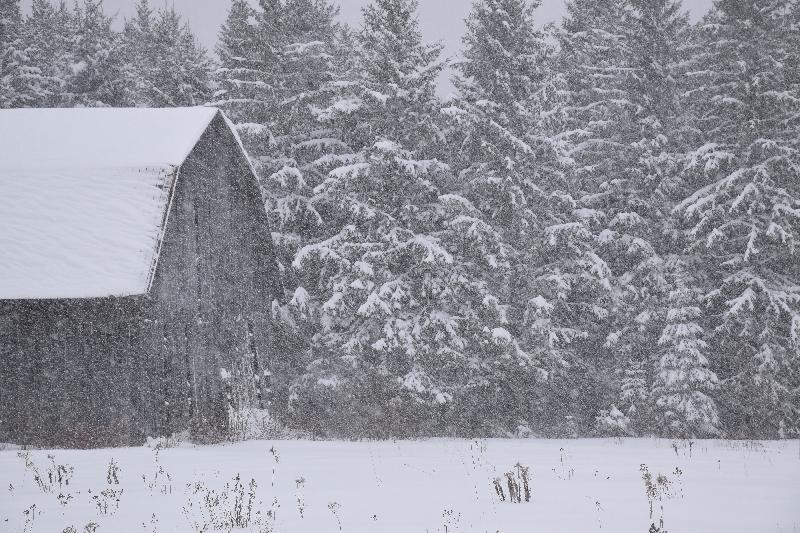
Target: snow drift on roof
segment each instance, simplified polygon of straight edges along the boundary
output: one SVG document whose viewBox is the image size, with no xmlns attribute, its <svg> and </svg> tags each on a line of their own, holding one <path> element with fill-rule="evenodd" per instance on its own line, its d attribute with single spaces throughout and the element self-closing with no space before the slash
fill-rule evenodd
<svg viewBox="0 0 800 533">
<path fill-rule="evenodd" d="M 0 128 L 0 168 L 68 168 L 131 167 L 181 165 L 218 111 L 213 108 L 189 108 L 161 109 L 23 109 L 1 111 Z"/>
<path fill-rule="evenodd" d="M 0 299 L 30 299 L 85 298 L 142 294 L 148 291 L 156 261 L 171 190 L 177 171 L 219 110 L 211 108 L 180 108 L 176 109 L 33 109 L 0 111 Z"/>
</svg>

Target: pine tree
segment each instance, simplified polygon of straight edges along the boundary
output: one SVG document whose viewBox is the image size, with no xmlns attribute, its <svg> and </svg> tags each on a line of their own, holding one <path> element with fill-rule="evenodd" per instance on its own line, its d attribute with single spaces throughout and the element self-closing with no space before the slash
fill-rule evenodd
<svg viewBox="0 0 800 533">
<path fill-rule="evenodd" d="M 542 431 L 551 435 L 577 436 L 574 431 L 584 432 L 601 403 L 596 392 L 604 382 L 600 381 L 602 360 L 598 357 L 610 305 L 611 273 L 606 263 L 596 252 L 597 221 L 592 210 L 583 207 L 567 193 L 560 193 L 553 196 L 548 204 L 551 221 L 542 234 L 541 239 L 530 252 L 531 261 L 529 298 L 524 316 L 528 345 L 548 359 L 551 377 L 545 389 L 539 416 L 543 425 Z"/>
<path fill-rule="evenodd" d="M 83 0 L 82 4 L 76 4 L 70 15 L 69 40 L 66 61 L 65 97 L 61 100 L 70 106 L 95 107 L 123 107 L 131 105 L 134 99 L 133 90 L 129 84 L 130 77 L 123 74 L 126 67 L 124 55 L 123 41 L 120 34 L 112 30 L 112 19 L 104 14 L 101 0 Z"/>
<path fill-rule="evenodd" d="M 337 116 L 351 126 L 342 135 L 352 153 L 336 157 L 338 164 L 316 190 L 318 200 L 340 207 L 331 220 L 336 231 L 322 240 L 301 249 L 293 264 L 318 282 L 301 293 L 318 297 L 322 330 L 313 341 L 316 357 L 294 389 L 293 407 L 299 413 L 317 413 L 317 423 L 331 431 L 333 420 L 351 423 L 334 431 L 339 434 L 406 435 L 452 432 L 485 433 L 516 426 L 518 410 L 498 377 L 506 374 L 501 366 L 529 362 L 504 326 L 506 309 L 473 272 L 480 253 L 500 254 L 491 229 L 482 224 L 469 200 L 451 193 L 453 178 L 448 166 L 430 156 L 439 152 L 440 128 L 435 119 L 439 104 L 435 96 L 435 81 L 443 66 L 438 57 L 441 47 L 423 44 L 412 0 L 378 0 L 364 10 L 365 25 L 359 36 L 358 75 L 322 115 L 333 121 Z M 490 408 L 509 416 L 507 420 L 485 419 Z"/>
<path fill-rule="evenodd" d="M 482 0 L 475 3 L 467 21 L 467 33 L 464 38 L 464 59 L 456 65 L 460 76 L 455 79 L 460 96 L 457 108 L 448 110 L 459 122 L 466 134 L 460 141 L 457 165 L 464 183 L 465 193 L 487 217 L 487 221 L 502 229 L 508 243 L 520 251 L 530 244 L 530 237 L 536 224 L 535 204 L 541 192 L 542 183 L 549 178 L 558 178 L 560 170 L 554 162 L 554 150 L 550 139 L 541 137 L 540 119 L 541 101 L 546 99 L 548 56 L 551 52 L 541 32 L 535 30 L 534 12 L 539 2 L 531 4 L 524 0 Z"/>
<path fill-rule="evenodd" d="M 572 191 L 581 191 L 578 208 L 593 220 L 597 239 L 593 251 L 608 269 L 613 295 L 607 322 L 595 331 L 606 329 L 605 362 L 592 369 L 603 388 L 596 389 L 595 398 L 625 408 L 632 430 L 650 427 L 650 421 L 641 419 L 651 410 L 638 392 L 636 402 L 622 400 L 626 390 L 652 381 L 653 347 L 659 337 L 660 316 L 669 291 L 663 257 L 679 245 L 678 233 L 670 222 L 670 210 L 679 191 L 678 175 L 685 139 L 678 98 L 682 90 L 682 49 L 675 45 L 687 39 L 688 20 L 676 0 L 605 0 L 598 2 L 575 0 L 567 4 L 568 15 L 559 34 L 561 71 L 564 77 L 566 125 L 563 132 L 570 141 L 575 162 L 575 179 Z M 606 386 L 617 381 L 619 393 Z"/>
<path fill-rule="evenodd" d="M 280 45 L 274 41 L 278 37 L 267 24 L 274 24 L 274 12 L 269 13 L 252 8 L 246 0 L 233 0 L 227 19 L 221 30 L 216 50 L 221 63 L 215 75 L 219 88 L 214 97 L 216 105 L 222 108 L 244 136 L 247 147 L 251 150 L 265 139 L 268 145 L 273 117 L 275 96 L 279 91 L 272 77 L 279 63 L 277 52 Z"/>
<path fill-rule="evenodd" d="M 528 400 L 525 414 L 539 432 L 570 433 L 574 425 L 577 412 L 586 410 L 577 404 L 575 394 L 583 387 L 578 368 L 580 361 L 577 345 L 588 338 L 595 312 L 605 313 L 596 299 L 602 292 L 607 269 L 592 251 L 591 223 L 573 197 L 572 161 L 563 138 L 563 79 L 555 67 L 555 51 L 549 43 L 552 36 L 535 29 L 535 11 L 540 3 L 517 0 L 477 1 L 467 21 L 464 60 L 458 64 L 459 77 L 455 81 L 461 95 L 455 106 L 446 109 L 464 136 L 456 138 L 455 164 L 466 196 L 478 208 L 484 220 L 498 233 L 507 248 L 504 269 L 483 270 L 482 275 L 503 300 L 510 302 L 511 331 L 550 372 L 550 382 L 537 384 L 535 380 L 523 380 Z M 514 370 L 506 379 L 513 381 L 519 372 Z"/>
<path fill-rule="evenodd" d="M 680 244 L 669 212 L 677 200 L 677 179 L 685 147 L 678 100 L 683 84 L 681 45 L 688 37 L 688 17 L 675 0 L 629 0 L 622 20 L 627 57 L 626 100 L 632 104 L 630 166 L 623 180 L 610 184 L 609 200 L 610 231 L 603 235 L 609 245 L 605 256 L 623 259 L 609 261 L 618 278 L 619 298 L 615 328 L 620 338 L 613 347 L 628 356 L 628 367 L 622 383 L 621 401 L 636 411 L 632 427 L 642 431 L 652 431 L 654 407 L 637 394 L 634 402 L 625 402 L 626 388 L 642 379 L 649 385 L 653 383 L 652 370 L 657 363 L 652 349 L 660 335 L 659 329 L 670 290 L 666 277 L 666 263 L 662 258 Z"/>
<path fill-rule="evenodd" d="M 19 0 L 0 0 L 0 108 L 26 107 L 34 104 L 39 90 L 40 72 L 36 67 L 31 64 L 30 51 L 26 46 L 22 32 L 22 18 L 20 10 Z"/>
<path fill-rule="evenodd" d="M 656 413 L 654 422 L 656 431 L 675 438 L 689 438 L 719 436 L 720 432 L 720 423 L 716 404 L 713 398 L 718 382 L 716 375 L 709 368 L 709 362 L 706 356 L 708 345 L 704 340 L 705 332 L 698 322 L 703 314 L 698 306 L 699 297 L 695 282 L 681 259 L 673 259 L 671 267 L 673 271 L 670 281 L 673 288 L 669 296 L 666 323 L 658 343 L 661 349 L 652 395 L 652 404 Z"/>
<path fill-rule="evenodd" d="M 142 107 L 152 107 L 154 89 L 155 71 L 156 45 L 153 38 L 153 24 L 154 12 L 150 5 L 148 0 L 139 0 L 136 5 L 136 16 L 131 19 L 125 21 L 123 34 L 129 66 L 125 73 L 130 77 L 129 82 L 136 97 L 136 105 Z"/>
<path fill-rule="evenodd" d="M 800 103 L 796 86 L 791 87 L 791 65 L 797 60 L 788 17 L 791 2 L 780 0 L 763 1 L 719 0 L 700 25 L 698 42 L 690 73 L 695 83 L 683 102 L 696 118 L 697 134 L 684 181 L 697 189 L 675 209 L 687 224 L 691 252 L 702 258 L 705 296 L 705 313 L 713 329 L 710 352 L 713 368 L 722 381 L 720 405 L 724 431 L 731 437 L 784 437 L 798 434 L 800 427 L 796 392 L 798 385 L 798 342 L 800 338 L 800 275 L 797 246 L 800 235 L 800 187 L 796 119 Z"/>
<path fill-rule="evenodd" d="M 588 325 L 583 331 L 588 333 L 577 368 L 586 377 L 578 384 L 580 407 L 590 424 L 597 413 L 618 400 L 623 369 L 627 362 L 641 368 L 645 367 L 642 338 L 651 320 L 641 307 L 650 283 L 647 266 L 658 259 L 648 236 L 648 225 L 645 218 L 648 206 L 642 195 L 637 172 L 637 155 L 633 145 L 640 139 L 636 121 L 637 106 L 631 95 L 632 74 L 629 61 L 632 54 L 628 37 L 626 0 L 606 0 L 598 1 L 574 0 L 567 3 L 567 14 L 557 34 L 559 49 L 557 68 L 562 78 L 564 119 L 560 135 L 569 143 L 569 153 L 574 162 L 566 191 L 577 220 L 565 219 L 565 229 L 583 237 L 563 257 L 582 261 L 597 280 L 589 292 L 583 291 L 587 304 L 598 294 L 606 297 L 596 300 L 597 307 L 582 306 L 594 314 L 581 321 Z"/>
<path fill-rule="evenodd" d="M 539 3 L 528 4 L 525 0 L 483 0 L 475 3 L 467 21 L 467 33 L 464 38 L 464 59 L 456 65 L 459 74 L 454 80 L 459 92 L 459 100 L 445 111 L 455 120 L 460 137 L 451 140 L 458 148 L 453 155 L 455 168 L 462 182 L 463 194 L 479 209 L 486 221 L 502 234 L 513 255 L 509 259 L 515 263 L 526 263 L 526 250 L 531 247 L 533 237 L 542 226 L 538 221 L 537 207 L 541 207 L 544 183 L 561 180 L 557 148 L 551 139 L 544 136 L 541 117 L 549 101 L 548 56 L 552 53 L 542 33 L 535 30 L 534 12 Z M 507 294 L 516 290 L 507 275 L 495 275 Z"/>
<path fill-rule="evenodd" d="M 281 84 L 285 95 L 277 104 L 274 131 L 274 160 L 268 169 L 266 164 L 264 186 L 268 199 L 268 207 L 272 215 L 273 236 L 277 243 L 281 269 L 286 276 L 287 289 L 293 293 L 299 282 L 290 266 L 298 249 L 322 235 L 324 228 L 324 214 L 314 204 L 314 189 L 324 181 L 329 166 L 326 161 L 335 154 L 351 152 L 349 147 L 340 139 L 339 128 L 322 120 L 320 115 L 337 93 L 337 84 L 341 82 L 343 73 L 339 68 L 342 55 L 347 53 L 340 45 L 340 26 L 335 20 L 338 11 L 326 0 L 288 0 L 281 16 L 292 24 L 285 24 L 285 45 L 282 55 L 284 59 Z"/>
<path fill-rule="evenodd" d="M 70 105 L 66 100 L 65 89 L 68 78 L 71 74 L 69 67 L 70 63 L 68 56 L 71 44 L 71 16 L 63 0 L 57 7 L 48 0 L 33 0 L 30 15 L 25 19 L 24 26 L 25 37 L 32 65 L 38 69 L 40 77 L 40 88 L 32 105 L 36 107 L 62 107 Z"/>
<path fill-rule="evenodd" d="M 328 230 L 330 213 L 340 208 L 325 201 L 325 195 L 318 195 L 316 189 L 326 180 L 328 171 L 336 167 L 338 155 L 351 153 L 351 149 L 342 139 L 342 124 L 325 118 L 325 110 L 338 96 L 350 73 L 349 59 L 352 55 L 352 42 L 348 42 L 349 34 L 335 19 L 338 12 L 328 0 L 287 0 L 280 11 L 283 48 L 279 84 L 283 96 L 276 99 L 275 118 L 272 127 L 272 142 L 269 153 L 259 157 L 258 167 L 263 177 L 262 181 L 280 268 L 288 301 L 275 306 L 274 314 L 280 329 L 281 344 L 292 366 L 281 373 L 286 378 L 283 383 L 293 382 L 299 375 L 297 369 L 316 358 L 310 351 L 312 338 L 320 328 L 316 294 L 308 294 L 304 286 L 313 286 L 313 280 L 308 279 L 306 270 L 291 267 L 295 257 L 300 249 L 324 237 Z"/>
<path fill-rule="evenodd" d="M 541 33 L 535 30 L 534 12 L 539 3 L 529 4 L 524 0 L 489 0 L 475 2 L 466 21 L 467 32 L 463 39 L 465 56 L 456 66 L 458 74 L 454 81 L 459 92 L 459 98 L 444 111 L 452 123 L 448 141 L 455 149 L 451 156 L 459 181 L 460 192 L 471 205 L 470 219 L 487 228 L 485 239 L 491 239 L 500 253 L 486 254 L 492 260 L 479 262 L 473 275 L 483 279 L 495 299 L 509 305 L 508 330 L 515 338 L 523 339 L 525 335 L 519 324 L 529 295 L 523 286 L 529 272 L 532 239 L 541 230 L 536 217 L 544 195 L 540 186 L 553 172 L 553 147 L 540 134 L 539 121 L 540 101 L 546 97 L 546 58 L 550 51 Z M 519 419 L 530 425 L 532 405 L 536 403 L 533 391 L 536 373 L 526 375 L 518 369 L 511 369 L 505 380 L 526 399 L 518 401 Z"/>
<path fill-rule="evenodd" d="M 570 140 L 577 166 L 576 172 L 586 190 L 596 196 L 595 202 L 605 207 L 603 200 L 612 195 L 608 192 L 620 181 L 626 181 L 628 169 L 633 167 L 633 154 L 631 142 L 635 140 L 633 121 L 635 103 L 630 100 L 628 58 L 631 54 L 626 36 L 624 0 L 573 0 L 567 3 L 567 13 L 559 33 L 559 69 L 563 74 L 566 93 L 565 112 L 568 128 L 564 132 Z"/>
<path fill-rule="evenodd" d="M 635 119 L 639 138 L 634 146 L 637 158 L 637 178 L 645 198 L 650 200 L 649 208 L 659 226 L 669 221 L 670 211 L 679 198 L 679 175 L 685 148 L 689 117 L 681 111 L 680 95 L 689 87 L 685 71 L 685 61 L 691 38 L 688 16 L 679 0 L 628 0 L 629 6 L 626 25 L 628 46 L 631 52 L 628 63 L 633 74 L 629 91 L 636 108 Z M 652 240 L 657 249 L 671 250 L 677 238 L 674 229 L 670 227 L 660 233 L 654 230 Z"/>
<path fill-rule="evenodd" d="M 164 8 L 159 10 L 153 20 L 149 37 L 152 39 L 153 55 L 149 58 L 152 68 L 150 107 L 196 106 L 205 103 L 210 96 L 209 92 L 211 64 L 204 49 L 199 45 L 188 24 L 184 24 L 174 8 Z"/>
<path fill-rule="evenodd" d="M 213 104 L 222 108 L 235 125 L 247 149 L 262 185 L 262 190 L 269 196 L 274 184 L 269 178 L 283 166 L 284 157 L 279 143 L 285 144 L 285 139 L 279 139 L 282 117 L 281 103 L 289 96 L 285 86 L 287 30 L 289 26 L 284 5 L 278 0 L 260 0 L 258 9 L 254 9 L 244 0 L 233 0 L 226 23 L 222 27 L 217 48 L 220 64 L 214 76 L 218 89 L 213 98 Z"/>
<path fill-rule="evenodd" d="M 19 29 L 21 17 L 19 0 L 3 0 L 0 4 L 0 108 L 6 108 L 17 107 L 22 95 L 18 95 L 19 76 L 19 62 L 21 54 L 19 49 L 22 45 L 19 35 Z"/>
</svg>

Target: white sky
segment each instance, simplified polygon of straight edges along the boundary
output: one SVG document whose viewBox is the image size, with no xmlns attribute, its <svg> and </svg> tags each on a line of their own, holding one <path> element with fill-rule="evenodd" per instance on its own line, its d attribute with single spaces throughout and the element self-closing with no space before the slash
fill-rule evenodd
<svg viewBox="0 0 800 533">
<path fill-rule="evenodd" d="M 461 44 L 460 39 L 464 29 L 464 21 L 473 0 L 419 0 L 421 25 L 425 38 L 431 41 L 441 41 L 445 46 L 445 53 L 449 58 L 457 54 Z M 150 0 L 153 6 L 160 6 L 162 2 L 170 2 L 188 20 L 200 40 L 209 50 L 213 51 L 219 27 L 226 17 L 229 0 Z M 559 19 L 564 12 L 564 0 L 542 0 L 542 4 L 537 13 L 541 25 Z M 356 27 L 360 25 L 361 19 L 360 10 L 370 0 L 340 0 L 342 19 Z M 134 9 L 135 0 L 104 0 L 105 11 L 109 14 L 116 14 L 118 20 L 131 15 Z M 696 21 L 711 5 L 712 0 L 684 0 L 684 4 Z M 449 82 L 443 78 L 440 88 L 443 94 L 448 92 L 450 88 Z M 22 0 L 23 7 L 28 8 L 31 0 Z M 258 0 L 250 0 L 255 6 Z"/>
</svg>

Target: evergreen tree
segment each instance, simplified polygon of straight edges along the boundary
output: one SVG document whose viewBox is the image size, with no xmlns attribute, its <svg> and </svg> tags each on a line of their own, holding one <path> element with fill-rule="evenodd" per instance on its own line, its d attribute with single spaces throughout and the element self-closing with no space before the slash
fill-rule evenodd
<svg viewBox="0 0 800 533">
<path fill-rule="evenodd" d="M 150 8 L 149 0 L 139 0 L 136 7 L 136 17 L 126 21 L 124 33 L 128 70 L 137 100 L 136 105 L 144 107 L 168 107 L 201 105 L 210 98 L 210 78 L 212 66 L 204 49 L 200 46 L 188 25 L 183 23 L 179 14 L 172 8 L 164 7 L 155 12 Z"/>
<path fill-rule="evenodd" d="M 67 80 L 71 73 L 70 68 L 69 54 L 71 43 L 71 17 L 68 9 L 63 1 L 55 7 L 49 0 L 33 0 L 30 14 L 24 22 L 24 32 L 32 64 L 39 70 L 41 85 L 33 106 L 38 107 L 61 107 L 69 105 L 65 95 Z"/>
<path fill-rule="evenodd" d="M 587 377 L 580 384 L 579 408 L 591 422 L 601 409 L 617 401 L 626 361 L 639 368 L 645 367 L 641 329 L 648 327 L 649 318 L 638 305 L 647 290 L 647 269 L 639 268 L 656 259 L 655 251 L 648 238 L 647 209 L 637 177 L 637 155 L 633 144 L 640 139 L 636 121 L 637 107 L 630 90 L 632 77 L 629 61 L 632 54 L 628 37 L 626 0 L 573 0 L 567 3 L 567 14 L 558 33 L 559 52 L 557 68 L 561 74 L 564 95 L 562 136 L 569 142 L 569 152 L 574 162 L 567 192 L 574 198 L 575 213 L 585 224 L 590 222 L 591 232 L 583 240 L 589 267 L 602 272 L 600 288 L 606 289 L 606 300 L 598 300 L 585 350 L 579 359 Z"/>
<path fill-rule="evenodd" d="M 517 0 L 489 0 L 476 2 L 467 21 L 464 60 L 457 65 L 460 76 L 455 80 L 461 94 L 457 106 L 447 109 L 466 136 L 458 139 L 455 161 L 467 197 L 478 207 L 484 219 L 498 232 L 507 248 L 506 269 L 483 270 L 483 276 L 511 306 L 511 330 L 536 358 L 546 364 L 551 376 L 546 385 L 527 378 L 522 387 L 529 399 L 524 413 L 538 431 L 553 434 L 574 433 L 575 415 L 586 410 L 575 402 L 588 374 L 580 370 L 581 362 L 578 344 L 588 340 L 597 313 L 604 315 L 602 300 L 608 270 L 593 251 L 592 221 L 574 198 L 573 163 L 564 140 L 564 79 L 555 67 L 551 36 L 535 29 L 534 14 L 540 3 Z M 513 371 L 506 379 L 514 382 L 520 371 Z"/>
<path fill-rule="evenodd" d="M 439 59 L 443 47 L 439 44 L 423 44 L 415 14 L 417 2 L 405 0 L 380 0 L 363 9 L 364 25 L 358 36 L 358 68 L 361 72 L 353 88 L 355 98 L 349 102 L 359 108 L 358 121 L 351 133 L 350 145 L 358 148 L 371 146 L 377 136 L 390 138 L 412 150 L 423 146 L 430 149 L 442 138 L 438 119 L 439 103 L 435 96 L 436 82 L 445 65 Z"/>
<path fill-rule="evenodd" d="M 510 305 L 508 332 L 521 339 L 525 338 L 521 321 L 529 294 L 524 280 L 528 279 L 533 239 L 541 232 L 540 215 L 544 196 L 541 185 L 556 174 L 553 145 L 540 134 L 540 112 L 547 97 L 547 57 L 550 52 L 541 33 L 535 29 L 534 12 L 539 3 L 530 4 L 525 0 L 482 0 L 474 3 L 466 21 L 467 32 L 463 39 L 465 57 L 456 65 L 458 76 L 453 80 L 459 92 L 459 99 L 444 111 L 455 124 L 449 140 L 455 149 L 451 157 L 458 176 L 461 193 L 475 208 L 470 217 L 486 226 L 500 253 L 488 255 L 490 262 L 483 262 L 474 274 L 484 280 L 497 299 Z M 518 416 L 529 424 L 536 402 L 534 390 L 536 372 L 526 376 L 518 369 L 512 369 L 505 379 L 520 396 L 517 402 Z"/>
<path fill-rule="evenodd" d="M 602 215 L 592 208 L 583 206 L 581 197 L 573 198 L 568 187 L 553 192 L 547 206 L 550 220 L 535 248 L 529 252 L 531 278 L 530 295 L 524 315 L 529 345 L 549 358 L 551 377 L 543 393 L 540 409 L 541 431 L 552 436 L 575 436 L 585 433 L 600 408 L 605 404 L 603 395 L 611 386 L 604 365 L 602 346 L 611 307 L 612 274 L 607 264 L 598 254 L 597 234 L 603 220 Z"/>
<path fill-rule="evenodd" d="M 548 57 L 551 51 L 542 33 L 535 30 L 534 11 L 539 3 L 529 4 L 524 0 L 482 0 L 475 3 L 467 21 L 467 33 L 464 38 L 464 59 L 456 65 L 459 74 L 454 81 L 460 93 L 456 105 L 445 110 L 456 122 L 462 137 L 453 139 L 457 147 L 454 157 L 455 170 L 459 173 L 464 195 L 479 209 L 487 222 L 497 229 L 510 249 L 514 270 L 527 260 L 526 250 L 532 247 L 533 237 L 542 226 L 538 221 L 537 207 L 541 207 L 544 183 L 560 180 L 562 174 L 558 164 L 558 153 L 553 141 L 542 134 L 541 116 L 549 101 Z M 508 276 L 496 273 L 498 284 L 507 294 L 516 290 Z"/>
<path fill-rule="evenodd" d="M 658 340 L 663 304 L 669 293 L 662 256 L 678 246 L 678 233 L 669 222 L 670 207 L 676 202 L 678 172 L 682 156 L 684 139 L 678 98 L 681 91 L 681 48 L 675 45 L 687 39 L 688 21 L 676 0 L 605 0 L 598 2 L 575 0 L 567 4 L 568 13 L 560 33 L 560 69 L 564 76 L 566 126 L 563 134 L 570 139 L 575 165 L 575 181 L 571 191 L 584 191 L 579 200 L 581 211 L 598 225 L 596 255 L 609 269 L 612 292 L 611 312 L 608 321 L 595 331 L 606 329 L 604 362 L 595 366 L 593 379 L 600 383 L 590 402 L 614 402 L 631 421 L 630 431 L 650 427 L 647 393 L 641 389 L 652 383 L 655 362 L 652 348 Z"/>
<path fill-rule="evenodd" d="M 341 139 L 340 129 L 334 124 L 326 124 L 319 116 L 337 94 L 337 85 L 343 80 L 340 68 L 343 55 L 347 53 L 340 45 L 341 27 L 334 21 L 338 11 L 326 0 L 288 0 L 281 16 L 292 24 L 286 24 L 285 47 L 282 53 L 284 60 L 281 85 L 285 95 L 277 104 L 274 128 L 274 159 L 268 169 L 266 164 L 264 186 L 268 199 L 268 207 L 272 215 L 272 229 L 279 251 L 279 262 L 286 277 L 287 287 L 292 293 L 299 283 L 296 274 L 290 266 L 299 248 L 322 236 L 324 229 L 324 207 L 314 205 L 314 189 L 324 181 L 329 168 L 328 159 L 336 153 L 350 153 L 350 148 Z"/>
<path fill-rule="evenodd" d="M 629 90 L 631 99 L 636 105 L 635 119 L 638 138 L 634 145 L 637 159 L 636 178 L 645 199 L 650 200 L 648 208 L 654 223 L 660 227 L 669 222 L 672 207 L 680 200 L 680 170 L 683 160 L 690 117 L 681 111 L 680 95 L 689 87 L 686 72 L 686 58 L 692 37 L 687 14 L 683 10 L 680 0 L 628 0 L 629 5 L 626 27 L 628 46 L 631 52 L 628 63 L 632 73 Z M 661 233 L 652 231 L 652 241 L 658 250 L 672 250 L 678 237 L 672 226 L 667 226 Z"/>
<path fill-rule="evenodd" d="M 474 4 L 467 21 L 467 32 L 464 38 L 464 60 L 456 65 L 460 75 L 454 80 L 459 90 L 459 109 L 448 110 L 459 122 L 467 136 L 460 140 L 457 164 L 464 182 L 465 193 L 487 217 L 487 221 L 502 229 L 508 243 L 520 252 L 530 244 L 536 217 L 534 208 L 541 192 L 542 183 L 553 177 L 559 178 L 559 170 L 554 163 L 552 140 L 541 137 L 540 116 L 542 101 L 546 101 L 548 56 L 550 52 L 542 33 L 535 30 L 534 11 L 538 3 L 530 4 L 525 0 L 480 0 Z"/>
<path fill-rule="evenodd" d="M 706 313 L 713 330 L 711 341 L 712 367 L 722 380 L 721 411 L 724 431 L 732 437 L 785 437 L 798 434 L 798 341 L 800 337 L 800 266 L 796 244 L 800 235 L 800 186 L 797 145 L 798 92 L 791 84 L 791 68 L 796 56 L 788 14 L 792 3 L 787 0 L 750 1 L 719 0 L 701 24 L 691 75 L 696 82 L 684 101 L 695 117 L 698 135 L 690 155 L 686 182 L 697 184 L 697 190 L 679 205 L 676 211 L 688 223 L 689 251 L 702 258 Z"/>
<path fill-rule="evenodd" d="M 603 200 L 613 195 L 608 192 L 615 183 L 627 179 L 627 173 L 634 165 L 620 164 L 634 161 L 631 141 L 635 140 L 633 122 L 635 103 L 630 100 L 628 58 L 631 54 L 626 36 L 626 14 L 624 0 L 572 0 L 566 4 L 567 14 L 558 33 L 559 47 L 559 69 L 564 75 L 566 128 L 564 132 L 570 140 L 577 166 L 576 172 L 585 190 L 599 197 L 592 199 L 603 208 Z"/>
<path fill-rule="evenodd" d="M 125 73 L 130 77 L 129 81 L 136 96 L 136 106 L 148 107 L 152 100 L 152 95 L 154 91 L 153 85 L 155 78 L 155 69 L 156 48 L 153 36 L 153 22 L 154 12 L 150 5 L 148 0 L 139 0 L 136 5 L 136 15 L 132 19 L 126 20 L 123 33 L 127 57 L 130 68 Z"/>
<path fill-rule="evenodd" d="M 704 331 L 697 321 L 703 314 L 698 306 L 699 296 L 693 280 L 681 259 L 674 259 L 670 284 L 673 288 L 669 295 L 666 325 L 658 342 L 661 349 L 653 390 L 653 405 L 657 413 L 654 421 L 656 430 L 671 437 L 690 438 L 716 436 L 720 435 L 718 410 L 712 396 L 716 390 L 718 381 L 716 375 L 708 369 L 709 362 L 705 354 L 709 345 L 704 341 Z"/>
<path fill-rule="evenodd" d="M 482 224 L 469 200 L 451 193 L 453 179 L 449 167 L 429 156 L 441 151 L 434 83 L 443 66 L 438 60 L 440 47 L 423 44 L 412 0 L 378 0 L 364 10 L 365 26 L 359 35 L 358 76 L 323 114 L 333 121 L 338 115 L 351 126 L 342 136 L 353 152 L 336 158 L 341 162 L 316 190 L 318 197 L 340 207 L 332 219 L 337 230 L 325 239 L 301 249 L 293 263 L 317 283 L 301 294 L 318 295 L 322 331 L 313 339 L 316 358 L 294 390 L 293 409 L 302 414 L 314 412 L 321 427 L 331 431 L 333 421 L 350 423 L 334 433 L 373 436 L 457 433 L 485 433 L 516 426 L 518 409 L 502 378 L 505 366 L 533 363 L 507 332 L 506 309 L 475 273 L 475 261 L 488 261 L 479 253 L 499 254 L 493 232 Z M 495 410 L 499 415 L 486 419 L 486 410 Z"/>
<path fill-rule="evenodd" d="M 66 74 L 64 94 L 62 102 L 69 106 L 86 107 L 123 107 L 131 105 L 134 99 L 132 89 L 129 84 L 130 77 L 124 74 L 126 65 L 122 38 L 120 34 L 112 30 L 112 19 L 104 14 L 101 0 L 83 0 L 82 4 L 76 4 L 70 15 L 68 48 L 66 58 Z"/>
<path fill-rule="evenodd" d="M 631 139 L 631 166 L 624 180 L 610 186 L 611 232 L 606 234 L 609 246 L 605 256 L 622 258 L 624 261 L 609 261 L 618 276 L 619 300 L 616 325 L 620 339 L 613 346 L 628 356 L 628 368 L 623 379 L 620 399 L 630 412 L 635 410 L 632 427 L 638 431 L 651 432 L 657 407 L 648 404 L 648 395 L 639 389 L 642 381 L 650 387 L 654 381 L 652 370 L 657 366 L 657 356 L 652 349 L 658 339 L 671 287 L 666 278 L 667 265 L 662 258 L 682 244 L 669 213 L 678 200 L 677 180 L 685 146 L 682 118 L 679 106 L 679 96 L 684 86 L 682 47 L 688 36 L 688 16 L 681 11 L 681 3 L 674 0 L 628 0 L 624 19 L 625 45 L 628 50 L 626 98 L 633 105 Z"/>
<path fill-rule="evenodd" d="M 199 45 L 188 24 L 184 24 L 174 9 L 165 7 L 158 11 L 152 23 L 148 37 L 151 41 L 152 51 L 149 58 L 150 68 L 143 71 L 151 75 L 149 82 L 151 92 L 147 106 L 158 107 L 193 106 L 204 104 L 209 98 L 211 64 L 204 49 Z"/>
<path fill-rule="evenodd" d="M 259 165 L 279 263 L 288 302 L 274 309 L 275 318 L 280 324 L 281 343 L 291 363 L 284 373 L 284 384 L 298 379 L 303 364 L 316 359 L 311 350 L 311 338 L 320 328 L 316 295 L 309 295 L 304 287 L 313 285 L 313 280 L 308 279 L 306 270 L 293 268 L 292 263 L 299 250 L 325 236 L 332 216 L 340 207 L 327 202 L 325 194 L 318 195 L 316 189 L 326 180 L 328 171 L 336 167 L 339 154 L 351 154 L 351 149 L 342 139 L 343 126 L 339 122 L 324 119 L 325 109 L 337 98 L 350 73 L 349 59 L 352 55 L 352 42 L 348 42 L 349 35 L 335 19 L 338 12 L 328 0 L 286 0 L 281 10 L 283 36 L 282 63 L 279 82 L 283 96 L 277 100 L 270 155 L 259 158 Z"/>
<path fill-rule="evenodd" d="M 35 103 L 39 86 L 40 71 L 31 64 L 30 51 L 26 46 L 22 32 L 22 19 L 20 9 L 19 0 L 0 0 L 0 108 L 25 107 L 30 106 Z"/>
<path fill-rule="evenodd" d="M 215 104 L 221 107 L 236 125 L 246 124 L 253 133 L 260 133 L 270 119 L 270 103 L 275 89 L 269 84 L 269 68 L 274 62 L 265 60 L 272 57 L 274 48 L 263 42 L 257 17 L 258 13 L 246 0 L 233 0 L 225 24 L 222 26 L 216 50 L 220 60 L 220 65 L 215 75 L 219 89 L 215 96 Z"/>
</svg>

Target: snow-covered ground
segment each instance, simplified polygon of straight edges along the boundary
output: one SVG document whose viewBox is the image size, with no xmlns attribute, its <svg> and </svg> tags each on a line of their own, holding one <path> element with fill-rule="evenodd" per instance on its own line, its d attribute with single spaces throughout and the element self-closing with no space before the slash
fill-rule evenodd
<svg viewBox="0 0 800 533">
<path fill-rule="evenodd" d="M 0 532 L 189 532 L 193 531 L 360 532 L 578 532 L 646 533 L 653 521 L 671 533 L 800 533 L 800 442 L 736 442 L 645 440 L 437 440 L 413 442 L 361 442 L 257 441 L 225 446 L 66 451 L 0 451 Z M 511 503 L 505 471 L 519 484 L 521 503 Z M 518 463 L 529 468 L 530 501 L 526 503 L 524 481 Z M 498 477 L 506 500 L 502 502 L 493 483 Z M 645 477 L 651 475 L 649 498 Z"/>
</svg>

